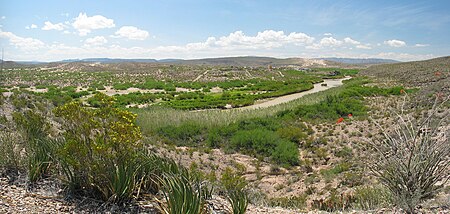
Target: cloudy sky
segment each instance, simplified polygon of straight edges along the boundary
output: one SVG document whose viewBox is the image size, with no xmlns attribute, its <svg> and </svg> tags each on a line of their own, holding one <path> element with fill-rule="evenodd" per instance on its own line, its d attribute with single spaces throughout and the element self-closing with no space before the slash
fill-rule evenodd
<svg viewBox="0 0 450 214">
<path fill-rule="evenodd" d="M 284 58 L 289 57 L 319 57 L 386 58 L 404 61 L 418 60 L 450 55 L 450 0 L 444 0 L 396 0 L 352 0 L 343 1 L 339 0 L 272 0 L 189 0 L 118 1 L 110 0 L 52 0 L 29 1 L 19 0 L 0 0 L 0 45 L 4 50 L 5 60 L 26 60 L 53 61 L 65 59 L 99 57 L 122 58 L 180 58 L 187 59 L 226 56 L 267 56 Z"/>
</svg>

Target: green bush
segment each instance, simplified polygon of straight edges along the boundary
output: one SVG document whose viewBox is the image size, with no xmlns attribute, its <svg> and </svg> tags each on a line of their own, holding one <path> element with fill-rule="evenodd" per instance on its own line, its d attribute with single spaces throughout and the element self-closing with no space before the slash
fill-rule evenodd
<svg viewBox="0 0 450 214">
<path fill-rule="evenodd" d="M 234 150 L 254 155 L 270 156 L 280 139 L 275 133 L 275 132 L 260 128 L 257 129 L 237 131 L 231 139 L 230 144 Z"/>
<path fill-rule="evenodd" d="M 299 144 L 300 142 L 305 140 L 308 138 L 308 134 L 301 128 L 296 126 L 286 126 L 288 127 L 283 127 L 277 130 L 277 134 L 281 137 L 293 142 L 295 142 Z"/>
<path fill-rule="evenodd" d="M 140 141 L 141 135 L 139 127 L 136 126 L 134 122 L 136 115 L 126 111 L 118 109 L 112 107 L 114 103 L 112 98 L 100 93 L 95 95 L 100 102 L 98 109 L 85 108 L 80 102 L 71 102 L 54 110 L 55 115 L 63 119 L 63 123 L 65 142 L 60 151 L 60 160 L 62 168 L 70 187 L 75 191 L 82 190 L 88 191 L 92 194 L 98 193 L 103 200 L 117 202 L 129 200 L 130 192 L 134 192 L 135 182 L 134 177 L 137 167 L 134 162 L 137 157 L 137 151 L 140 147 Z"/>
<path fill-rule="evenodd" d="M 196 145 L 201 141 L 203 132 L 204 132 L 204 127 L 198 124 L 189 122 L 185 122 L 187 123 L 184 123 L 179 126 L 169 126 L 160 128 L 158 131 L 159 134 L 169 139 L 173 142 L 178 145 L 192 145 L 190 146 Z"/>
<path fill-rule="evenodd" d="M 281 140 L 281 142 L 280 140 L 272 153 L 271 158 L 278 164 L 294 166 L 299 164 L 299 153 L 297 145 L 291 141 Z"/>
</svg>

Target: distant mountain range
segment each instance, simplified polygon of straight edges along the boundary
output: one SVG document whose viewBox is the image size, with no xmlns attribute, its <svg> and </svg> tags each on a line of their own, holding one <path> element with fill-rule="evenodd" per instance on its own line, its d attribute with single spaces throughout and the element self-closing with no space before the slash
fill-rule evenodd
<svg viewBox="0 0 450 214">
<path fill-rule="evenodd" d="M 337 58 L 333 57 L 331 58 L 317 58 L 320 59 L 336 62 L 348 64 L 382 64 L 397 63 L 401 61 L 398 61 L 390 59 L 371 58 Z"/>
<path fill-rule="evenodd" d="M 260 66 L 271 65 L 275 66 L 288 65 L 320 65 L 324 63 L 328 65 L 349 64 L 358 65 L 379 64 L 396 63 L 400 61 L 388 59 L 366 58 L 317 58 L 313 59 L 299 58 L 286 58 L 284 59 L 269 57 L 243 56 L 241 57 L 232 57 L 210 58 L 186 60 L 182 59 L 134 59 L 112 58 L 98 58 L 70 59 L 53 62 L 56 63 L 71 63 L 75 62 L 96 63 L 102 63 L 106 64 L 111 63 L 158 63 L 181 64 L 186 64 L 221 65 L 250 66 Z M 24 65 L 33 65 L 46 63 L 48 62 L 30 61 L 15 61 L 16 63 Z"/>
<path fill-rule="evenodd" d="M 66 63 L 73 62 L 90 62 L 109 63 L 117 63 L 130 62 L 149 63 L 154 63 L 159 61 L 155 59 L 131 59 L 113 58 L 87 58 L 85 59 L 70 59 L 59 61 L 60 62 Z"/>
</svg>

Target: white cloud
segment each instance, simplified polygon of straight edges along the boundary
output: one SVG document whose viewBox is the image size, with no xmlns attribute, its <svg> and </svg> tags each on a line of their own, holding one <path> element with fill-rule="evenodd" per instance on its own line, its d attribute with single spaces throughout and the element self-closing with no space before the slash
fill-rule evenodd
<svg viewBox="0 0 450 214">
<path fill-rule="evenodd" d="M 324 46 L 328 46 L 332 47 L 336 46 L 340 46 L 343 42 L 336 39 L 332 37 L 324 37 L 326 38 L 322 38 L 320 42 L 320 45 Z"/>
<path fill-rule="evenodd" d="M 127 38 L 133 40 L 145 40 L 149 35 L 149 33 L 147 31 L 139 29 L 133 26 L 124 26 L 119 29 L 119 30 L 115 32 L 116 37 L 122 37 Z"/>
<path fill-rule="evenodd" d="M 365 49 L 369 50 L 373 48 L 369 46 L 371 45 L 365 44 L 367 45 L 358 44 L 360 45 L 356 45 L 356 48 L 361 49 Z"/>
<path fill-rule="evenodd" d="M 220 47 L 229 49 L 244 48 L 256 49 L 261 48 L 267 49 L 280 47 L 284 45 L 291 44 L 299 46 L 312 43 L 314 40 L 314 38 L 302 33 L 293 32 L 288 35 L 281 31 L 266 30 L 262 32 L 258 32 L 256 36 L 249 36 L 245 35 L 242 31 L 238 31 L 231 33 L 228 36 L 224 36 L 217 39 L 214 37 L 209 37 L 206 42 L 200 43 L 191 43 L 186 46 L 188 47 Z"/>
<path fill-rule="evenodd" d="M 62 23 L 58 23 L 54 24 L 49 21 L 47 21 L 43 24 L 46 24 L 40 29 L 45 30 L 55 30 L 60 31 L 65 29 L 63 28 L 67 27 Z"/>
<path fill-rule="evenodd" d="M 332 37 L 324 37 L 326 38 L 322 38 L 319 43 L 315 43 L 306 47 L 308 49 L 312 49 L 316 50 L 321 49 L 325 47 L 337 47 L 343 44 L 343 42 Z"/>
<path fill-rule="evenodd" d="M 347 38 L 344 38 L 344 42 L 350 44 L 355 45 L 359 45 L 362 44 L 358 41 L 354 40 L 349 37 L 345 37 Z"/>
<path fill-rule="evenodd" d="M 6 16 L 1 16 L 2 21 L 3 20 L 6 19 Z"/>
<path fill-rule="evenodd" d="M 34 24 L 29 25 L 31 26 L 26 26 L 25 29 L 36 29 L 38 26 Z"/>
<path fill-rule="evenodd" d="M 391 40 L 383 41 L 385 42 L 383 43 L 392 47 L 402 47 L 406 46 L 406 42 L 400 40 L 396 40 L 395 39 Z"/>
<path fill-rule="evenodd" d="M 432 54 L 418 54 L 402 53 L 386 52 L 382 52 L 375 55 L 371 57 L 376 58 L 384 58 L 397 60 L 402 61 L 406 61 L 421 60 L 430 59 L 435 57 L 437 57 Z"/>
<path fill-rule="evenodd" d="M 115 27 L 114 21 L 113 19 L 109 19 L 105 17 L 100 15 L 96 15 L 89 17 L 84 13 L 80 13 L 75 19 L 75 20 L 72 24 L 73 27 L 78 30 L 80 36 L 84 36 L 91 32 L 93 30 L 97 29 L 110 28 Z"/>
<path fill-rule="evenodd" d="M 343 41 L 348 44 L 354 45 L 357 49 L 365 49 L 367 50 L 372 49 L 371 45 L 369 44 L 361 44 L 361 42 L 355 40 L 349 37 L 345 37 Z"/>
<path fill-rule="evenodd" d="M 370 44 L 364 42 L 354 46 L 356 40 L 351 40 L 343 38 L 339 39 L 331 37 L 326 37 L 316 41 L 314 38 L 303 33 L 286 33 L 282 31 L 267 30 L 251 35 L 247 35 L 241 31 L 237 31 L 221 37 L 209 37 L 202 41 L 189 43 L 183 45 L 171 46 L 147 47 L 132 47 L 120 46 L 120 44 L 112 44 L 106 36 L 93 36 L 79 40 L 79 46 L 57 43 L 45 44 L 39 40 L 31 38 L 23 38 L 15 35 L 9 32 L 2 32 L 0 29 L 0 39 L 7 38 L 11 44 L 10 50 L 15 50 L 8 53 L 9 59 L 20 60 L 30 60 L 53 61 L 71 58 L 109 57 L 114 58 L 147 58 L 150 56 L 156 58 L 182 58 L 186 59 L 212 57 L 237 56 L 261 56 L 278 57 L 282 58 L 287 57 L 301 57 L 305 58 L 326 57 L 379 58 L 386 58 L 404 61 L 425 59 L 436 57 L 436 55 L 424 54 L 415 54 L 414 52 L 402 53 L 397 52 L 379 53 L 377 49 L 381 50 L 376 43 Z M 71 29 L 69 33 L 77 33 L 79 32 Z M 376 49 L 370 51 L 364 50 L 371 48 Z M 311 45 L 318 48 L 309 48 Z"/>
<path fill-rule="evenodd" d="M 11 32 L 5 32 L 0 30 L 0 37 L 4 38 L 9 39 L 10 44 L 14 45 L 17 48 L 21 49 L 25 51 L 30 51 L 39 49 L 45 47 L 45 44 L 41 41 L 37 39 L 32 38 L 28 38 L 20 37 L 16 35 Z"/>
<path fill-rule="evenodd" d="M 413 46 L 418 47 L 427 47 L 431 45 L 427 44 L 416 44 Z"/>
<path fill-rule="evenodd" d="M 332 36 L 334 34 L 330 33 L 325 33 L 322 35 L 327 36 Z"/>
<path fill-rule="evenodd" d="M 94 36 L 96 37 L 86 39 L 85 41 L 85 45 L 90 46 L 97 46 L 102 45 L 108 42 L 106 38 L 102 36 Z"/>
</svg>

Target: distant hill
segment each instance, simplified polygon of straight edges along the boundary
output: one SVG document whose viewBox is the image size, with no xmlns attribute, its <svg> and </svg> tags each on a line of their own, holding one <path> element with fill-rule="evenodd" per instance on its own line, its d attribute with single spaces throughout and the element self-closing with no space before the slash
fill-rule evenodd
<svg viewBox="0 0 450 214">
<path fill-rule="evenodd" d="M 421 88 L 419 94 L 422 100 L 427 100 L 432 103 L 429 99 L 434 99 L 434 95 L 438 92 L 446 95 L 450 95 L 450 56 L 427 60 L 389 64 L 377 65 L 373 65 L 361 71 L 360 74 L 375 77 L 383 81 L 394 81 L 409 87 L 417 87 Z"/>
<path fill-rule="evenodd" d="M 109 63 L 117 63 L 130 62 L 149 63 L 153 63 L 158 62 L 157 60 L 153 59 L 129 59 L 111 58 L 87 58 L 85 59 L 70 59 L 59 61 L 60 62 L 66 63 L 73 62 L 90 62 Z"/>
<path fill-rule="evenodd" d="M 384 64 L 392 63 L 396 63 L 400 62 L 395 60 L 389 59 L 371 58 L 337 58 L 333 57 L 331 58 L 317 58 L 320 59 L 336 62 L 348 64 L 364 65 L 373 64 Z"/>
<path fill-rule="evenodd" d="M 157 62 L 164 63 L 169 63 L 181 61 L 185 61 L 182 59 L 161 59 L 156 61 L 159 61 Z"/>
<path fill-rule="evenodd" d="M 316 67 L 358 67 L 358 63 L 349 64 L 336 61 L 323 59 L 291 58 L 283 58 L 285 59 L 269 57 L 245 56 L 233 57 L 209 58 L 187 60 L 181 59 L 162 59 L 158 60 L 154 59 L 133 59 L 111 58 L 96 58 L 74 59 L 68 59 L 54 62 L 50 62 L 50 64 L 61 63 L 97 63 L 106 64 L 141 63 L 158 63 L 169 64 L 192 65 L 231 66 L 239 66 L 262 67 L 270 65 L 275 67 L 280 66 Z M 49 63 L 48 62 L 30 61 L 19 61 L 18 64 L 30 66 Z"/>
<path fill-rule="evenodd" d="M 256 66 L 254 67 L 263 66 L 269 66 L 267 65 L 276 66 L 285 66 L 289 65 L 305 67 L 339 67 L 346 66 L 341 63 L 328 61 L 320 59 L 289 58 L 284 59 L 269 57 L 243 56 L 241 57 L 233 57 L 211 58 L 188 60 L 174 61 L 170 63 L 177 64 L 200 65 L 204 65 L 241 66 Z"/>
</svg>

